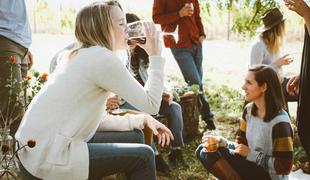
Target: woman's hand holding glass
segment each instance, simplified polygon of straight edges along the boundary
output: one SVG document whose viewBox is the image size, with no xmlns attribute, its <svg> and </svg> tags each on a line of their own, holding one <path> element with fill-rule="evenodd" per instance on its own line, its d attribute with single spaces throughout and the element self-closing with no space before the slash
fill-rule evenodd
<svg viewBox="0 0 310 180">
<path fill-rule="evenodd" d="M 206 134 L 205 132 L 202 138 L 202 143 L 204 147 L 204 150 L 207 152 L 216 152 L 219 147 L 220 141 L 220 137 L 216 135 L 214 135 L 211 133 L 206 132 Z"/>
<path fill-rule="evenodd" d="M 185 6 L 184 4 L 183 8 L 180 9 L 178 13 L 179 13 L 179 15 L 181 18 L 187 16 L 192 16 L 194 12 L 194 8 L 192 3 L 185 3 Z"/>
<path fill-rule="evenodd" d="M 131 45 L 138 43 L 141 47 L 145 49 L 149 56 L 156 56 L 161 55 L 162 48 L 162 44 L 160 39 L 160 32 L 156 30 L 155 24 L 151 22 L 147 22 L 137 21 L 136 22 L 130 23 L 128 25 L 129 30 L 128 31 L 128 44 Z"/>
<path fill-rule="evenodd" d="M 146 126 L 152 130 L 154 135 L 156 136 L 158 140 L 158 144 L 160 144 L 163 148 L 166 144 L 167 146 L 169 145 L 171 140 L 174 140 L 173 134 L 171 132 L 167 127 L 149 115 L 146 115 L 145 119 L 144 120 L 144 126 Z"/>
</svg>

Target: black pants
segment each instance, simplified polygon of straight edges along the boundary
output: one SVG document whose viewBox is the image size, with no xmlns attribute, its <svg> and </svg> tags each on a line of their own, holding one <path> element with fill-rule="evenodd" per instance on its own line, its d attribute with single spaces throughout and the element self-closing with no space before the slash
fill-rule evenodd
<svg viewBox="0 0 310 180">
<path fill-rule="evenodd" d="M 271 179 L 267 171 L 266 171 L 261 167 L 260 167 L 254 163 L 247 160 L 243 157 L 230 153 L 229 149 L 221 147 L 215 152 L 206 152 L 202 150 L 204 145 L 200 145 L 196 150 L 196 154 L 198 158 L 207 170 L 211 170 L 214 163 L 221 158 L 224 158 L 230 165 L 239 175 L 242 179 L 247 180 L 271 180 Z"/>
<path fill-rule="evenodd" d="M 305 29 L 305 34 L 303 52 L 300 77 L 301 75 L 300 84 L 300 90 L 298 107 L 297 118 L 297 125 L 299 137 L 300 137 L 301 143 L 304 148 L 308 158 L 309 163 L 310 161 L 310 38 L 307 29 Z"/>
</svg>

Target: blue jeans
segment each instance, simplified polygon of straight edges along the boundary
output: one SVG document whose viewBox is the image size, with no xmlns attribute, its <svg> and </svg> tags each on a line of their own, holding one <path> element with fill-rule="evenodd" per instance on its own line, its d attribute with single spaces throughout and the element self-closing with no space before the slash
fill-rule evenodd
<svg viewBox="0 0 310 180">
<path fill-rule="evenodd" d="M 89 179 L 102 179 L 102 177 L 117 173 L 122 172 L 126 173 L 128 179 L 150 179 L 155 180 L 156 176 L 154 152 L 149 146 L 142 144 L 134 144 L 137 143 L 143 143 L 144 139 L 143 132 L 139 130 L 131 132 L 97 132 L 92 139 L 88 142 L 89 156 Z"/>
<path fill-rule="evenodd" d="M 154 153 L 152 149 L 148 146 L 143 144 L 135 144 L 138 143 L 144 143 L 144 136 L 142 130 L 133 130 L 135 131 L 121 132 L 96 132 L 92 139 L 88 142 L 89 156 L 89 179 L 102 179 L 102 177 L 117 173 L 122 172 L 126 173 L 128 179 L 149 179 L 156 180 L 156 175 Z M 21 173 L 22 179 L 29 180 L 37 180 L 39 179 L 33 176 L 20 164 Z"/>
<path fill-rule="evenodd" d="M 203 61 L 202 52 L 202 46 L 201 44 L 197 45 L 192 43 L 192 47 L 190 48 L 171 48 L 171 51 L 174 57 L 177 62 L 185 80 L 188 85 L 192 85 L 195 84 L 199 85 L 200 89 L 202 93 L 199 94 L 199 97 L 202 103 L 201 116 L 203 120 L 206 120 L 213 119 L 214 115 L 213 114 L 210 110 L 210 106 L 208 102 L 207 98 L 204 93 L 202 81 L 203 76 L 202 59 Z"/>
<path fill-rule="evenodd" d="M 167 117 L 168 123 L 168 127 L 171 131 L 174 137 L 174 141 L 171 142 L 172 147 L 179 147 L 184 145 L 183 134 L 183 120 L 181 107 L 178 103 L 174 102 L 171 102 L 173 103 L 169 105 L 167 102 L 163 101 L 162 100 L 159 113 L 160 115 L 164 115 Z M 140 111 L 126 101 L 124 104 L 119 107 L 122 109 L 131 109 Z M 156 148 L 154 144 L 152 144 L 152 147 L 155 152 L 156 150 Z"/>
<path fill-rule="evenodd" d="M 206 152 L 202 150 L 204 145 L 200 144 L 196 150 L 196 155 L 197 157 L 206 169 L 210 172 L 212 172 L 212 167 L 220 158 L 224 158 L 229 164 L 239 175 L 242 179 L 264 180 L 271 180 L 270 176 L 267 171 L 266 171 L 261 167 L 252 162 L 249 161 L 245 158 L 235 154 L 233 151 L 227 148 L 220 147 L 217 152 Z"/>
</svg>

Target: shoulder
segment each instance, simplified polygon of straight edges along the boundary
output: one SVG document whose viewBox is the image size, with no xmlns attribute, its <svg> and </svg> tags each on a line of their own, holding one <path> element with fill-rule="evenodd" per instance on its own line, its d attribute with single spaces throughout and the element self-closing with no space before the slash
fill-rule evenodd
<svg viewBox="0 0 310 180">
<path fill-rule="evenodd" d="M 248 118 L 249 120 L 250 115 L 251 117 L 251 112 L 253 105 L 253 103 L 249 103 L 244 107 L 242 119 L 243 118 L 246 122 Z"/>
<path fill-rule="evenodd" d="M 279 112 L 277 116 L 275 116 L 272 120 L 273 124 L 276 124 L 281 122 L 285 122 L 290 123 L 290 118 L 286 111 L 282 110 L 280 111 Z"/>
<path fill-rule="evenodd" d="M 110 50 L 104 47 L 98 46 L 94 46 L 92 47 L 80 49 L 75 58 L 78 59 L 82 59 L 83 63 L 91 65 L 97 65 L 101 64 L 106 65 L 117 63 L 115 64 L 121 63 L 121 60 Z M 84 62 L 87 61 L 87 63 Z"/>
<path fill-rule="evenodd" d="M 280 111 L 278 115 L 271 121 L 272 125 L 272 132 L 273 137 L 288 136 L 292 136 L 293 132 L 289 116 L 288 115 L 284 110 Z"/>
<path fill-rule="evenodd" d="M 253 41 L 251 47 L 253 48 L 251 49 L 256 48 L 262 49 L 265 48 L 265 45 L 263 41 L 260 36 L 256 36 Z"/>
</svg>

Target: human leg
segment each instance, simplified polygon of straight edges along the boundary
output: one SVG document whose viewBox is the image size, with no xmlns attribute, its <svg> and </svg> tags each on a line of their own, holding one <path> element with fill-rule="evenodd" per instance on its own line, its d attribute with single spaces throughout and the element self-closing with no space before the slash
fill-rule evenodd
<svg viewBox="0 0 310 180">
<path fill-rule="evenodd" d="M 27 49 L 16 43 L 0 35 L 0 110 L 3 118 L 10 119 L 15 121 L 10 123 L 11 135 L 14 135 L 18 127 L 22 117 L 24 113 L 25 99 L 25 94 L 23 94 L 22 85 L 22 81 L 25 77 L 28 69 L 25 66 L 24 58 L 27 52 Z M 9 62 L 10 57 L 14 58 L 15 62 Z M 3 121 L 1 121 L 1 125 L 4 126 Z M 9 83 L 10 87 L 7 86 Z"/>
<path fill-rule="evenodd" d="M 142 130 L 134 129 L 136 130 L 130 131 L 112 131 L 114 132 L 102 131 L 96 132 L 89 142 L 90 143 L 135 143 L 144 144 L 144 135 Z"/>
<path fill-rule="evenodd" d="M 185 80 L 188 84 L 189 85 L 197 84 L 199 87 L 202 93 L 199 94 L 199 98 L 202 103 L 201 114 L 202 119 L 208 124 L 210 129 L 215 129 L 215 126 L 213 120 L 214 116 L 212 112 L 210 110 L 210 106 L 208 102 L 207 98 L 204 94 L 204 91 L 202 83 L 202 55 L 199 55 L 199 50 L 202 51 L 196 46 L 194 44 L 192 48 L 171 48 L 172 53 L 177 62 Z"/>
<path fill-rule="evenodd" d="M 89 153 L 89 179 L 102 179 L 102 177 L 110 175 L 115 173 L 122 172 L 126 173 L 129 179 L 156 179 L 155 163 L 154 158 L 154 152 L 149 146 L 142 144 L 113 143 L 88 143 Z"/>
<path fill-rule="evenodd" d="M 170 105 L 166 102 L 162 101 L 161 106 L 159 113 L 159 114 L 164 115 L 167 117 L 169 130 L 170 129 L 171 130 L 174 136 L 174 141 L 172 141 L 171 146 L 171 150 L 168 156 L 170 162 L 174 165 L 178 162 L 180 162 L 184 167 L 188 167 L 183 157 L 182 147 L 184 146 L 183 135 L 183 120 L 181 107 L 178 103 L 174 102 L 173 101 Z"/>
<path fill-rule="evenodd" d="M 202 144 L 196 149 L 196 154 L 198 158 L 202 163 L 207 170 L 217 177 L 221 179 L 253 179 L 258 180 L 262 179 L 266 180 L 271 179 L 267 171 L 253 163 L 240 156 L 234 154 L 233 152 L 226 148 L 219 148 L 217 152 L 204 152 Z M 252 175 L 255 174 L 255 176 Z"/>
<path fill-rule="evenodd" d="M 153 150 L 155 154 L 155 158 L 156 170 L 166 174 L 170 172 L 170 169 L 168 165 L 165 161 L 164 159 L 159 152 L 156 147 L 154 142 L 154 140 L 150 146 Z M 119 107 L 122 109 L 130 109 L 139 111 L 136 108 L 127 102 L 126 102 Z"/>
</svg>

